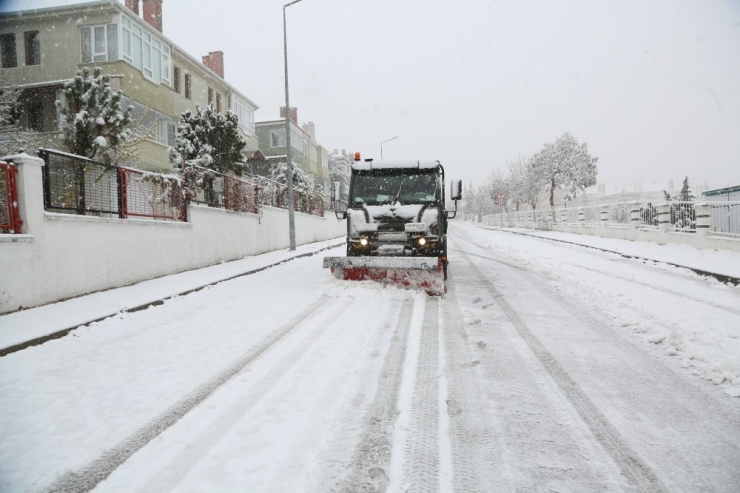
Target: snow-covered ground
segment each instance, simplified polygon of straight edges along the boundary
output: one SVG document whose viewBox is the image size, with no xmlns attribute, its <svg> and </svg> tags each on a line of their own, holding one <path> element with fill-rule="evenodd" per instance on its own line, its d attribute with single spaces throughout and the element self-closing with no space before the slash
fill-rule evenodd
<svg viewBox="0 0 740 493">
<path fill-rule="evenodd" d="M 344 242 L 342 238 L 298 246 L 294 252 L 284 249 L 242 259 L 162 277 L 115 289 L 106 290 L 56 303 L 49 304 L 0 316 L 0 349 L 8 348 L 21 343 L 81 325 L 136 308 L 234 277 L 247 274 L 300 256 L 309 255 Z"/>
<path fill-rule="evenodd" d="M 666 354 L 677 357 L 686 368 L 717 383 L 723 383 L 728 393 L 740 397 L 740 286 L 733 286 L 663 263 L 644 262 L 638 259 L 626 260 L 616 255 L 545 240 L 539 241 L 501 231 L 488 231 L 465 224 L 462 231 L 481 245 L 514 260 L 520 265 L 540 274 L 542 278 L 572 299 L 577 299 L 602 313 L 614 323 L 639 334 Z M 740 277 L 740 252 L 711 250 L 703 251 L 687 245 L 664 245 L 602 238 L 565 233 L 513 230 L 529 235 L 582 244 L 644 259 L 655 259 L 733 277 Z"/>
<path fill-rule="evenodd" d="M 339 282 L 321 268 L 321 255 L 299 258 L 254 274 L 223 282 L 140 311 L 122 313 L 77 329 L 65 337 L 0 357 L 0 491 L 344 491 L 594 491 L 735 491 L 740 479 L 740 400 L 728 396 L 739 386 L 740 290 L 682 269 L 555 242 L 454 223 L 449 236 L 450 277 L 448 294 L 441 298 L 366 282 Z"/>
</svg>

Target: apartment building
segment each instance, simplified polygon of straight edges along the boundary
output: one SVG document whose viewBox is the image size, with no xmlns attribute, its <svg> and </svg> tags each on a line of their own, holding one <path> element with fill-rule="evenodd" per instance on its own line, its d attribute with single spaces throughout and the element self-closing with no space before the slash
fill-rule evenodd
<svg viewBox="0 0 740 493">
<path fill-rule="evenodd" d="M 294 164 L 306 172 L 311 185 L 321 185 L 325 193 L 330 194 L 329 152 L 316 141 L 316 127 L 312 121 L 299 127 L 297 108 L 291 106 L 290 117 L 292 160 Z M 280 161 L 285 162 L 287 155 L 287 144 L 285 122 L 285 107 L 280 107 L 280 120 L 265 121 L 256 123 L 255 129 L 259 147 L 266 160 L 264 164 L 255 168 L 254 171 L 260 174 L 268 175 L 272 164 Z"/>
<path fill-rule="evenodd" d="M 142 143 L 139 151 L 141 161 L 129 164 L 147 170 L 165 172 L 171 169 L 166 150 L 174 143 L 176 126 L 183 111 L 211 104 L 219 111 L 232 110 L 239 118 L 241 130 L 248 144 L 244 152 L 253 153 L 258 149 L 254 116 L 258 106 L 224 79 L 224 52 L 215 51 L 199 59 L 181 49 L 162 33 L 163 18 L 162 0 L 125 0 L 125 5 L 113 0 L 101 0 L 89 3 L 0 14 L 0 61 L 8 83 L 19 86 L 23 90 L 21 125 L 41 133 L 46 147 L 60 148 L 59 120 L 55 105 L 64 83 L 83 67 L 98 67 L 111 76 L 111 85 L 124 94 L 124 105 L 134 105 L 136 115 L 141 115 L 145 126 L 151 125 L 154 130 L 151 138 Z"/>
</svg>

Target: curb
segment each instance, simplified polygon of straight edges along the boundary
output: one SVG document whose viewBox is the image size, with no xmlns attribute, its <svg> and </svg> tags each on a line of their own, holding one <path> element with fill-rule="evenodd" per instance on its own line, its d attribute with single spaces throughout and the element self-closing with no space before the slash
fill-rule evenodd
<svg viewBox="0 0 740 493">
<path fill-rule="evenodd" d="M 254 274 L 286 263 L 296 259 L 313 256 L 323 251 L 343 245 L 345 242 L 343 241 L 334 245 L 327 246 L 318 250 L 301 254 L 261 267 L 257 268 L 222 279 L 204 284 L 198 287 L 189 289 L 163 298 L 125 309 L 64 329 L 55 332 L 4 348 L 0 349 L 0 357 L 20 351 L 29 347 L 40 345 L 46 342 L 64 337 L 77 328 L 107 319 L 121 313 L 130 313 L 140 311 L 150 307 L 162 305 L 166 300 L 180 296 L 185 296 L 211 286 L 241 277 Z"/>
</svg>

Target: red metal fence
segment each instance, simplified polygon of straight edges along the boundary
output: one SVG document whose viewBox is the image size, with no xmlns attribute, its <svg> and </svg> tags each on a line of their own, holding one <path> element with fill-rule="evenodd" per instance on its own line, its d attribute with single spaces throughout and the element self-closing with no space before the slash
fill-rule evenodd
<svg viewBox="0 0 740 493">
<path fill-rule="evenodd" d="M 258 204 L 259 200 L 258 193 L 258 185 L 232 177 L 224 176 L 224 206 L 227 210 L 231 210 L 241 212 L 245 212 L 258 213 Z"/>
<path fill-rule="evenodd" d="M 163 220 L 186 221 L 186 203 L 182 195 L 181 181 L 177 177 L 148 173 L 138 170 L 129 168 L 119 168 L 120 186 L 120 218 L 135 217 Z"/>
<path fill-rule="evenodd" d="M 259 204 L 288 209 L 288 194 L 287 185 L 262 177 L 253 177 L 259 181 L 259 189 L 258 194 L 259 200 Z M 312 195 L 300 190 L 294 189 L 293 194 L 293 205 L 295 211 L 324 217 L 324 200 L 319 196 Z"/>
<path fill-rule="evenodd" d="M 239 178 L 224 175 L 211 170 L 200 168 L 196 174 L 185 173 L 185 177 L 144 172 L 140 170 L 104 164 L 85 158 L 57 151 L 41 149 L 38 154 L 46 161 L 43 171 L 45 209 L 57 212 L 103 217 L 140 218 L 163 220 L 186 221 L 186 209 L 189 202 L 240 212 L 258 213 L 260 205 L 268 205 L 287 208 L 287 186 L 263 177 L 249 175 Z M 295 189 L 294 194 L 295 211 L 324 217 L 324 202 L 322 197 Z"/>
<path fill-rule="evenodd" d="M 14 165 L 3 162 L 0 162 L 0 233 L 10 233 L 21 234 L 21 222 L 18 207 L 16 176 L 17 171 Z"/>
</svg>

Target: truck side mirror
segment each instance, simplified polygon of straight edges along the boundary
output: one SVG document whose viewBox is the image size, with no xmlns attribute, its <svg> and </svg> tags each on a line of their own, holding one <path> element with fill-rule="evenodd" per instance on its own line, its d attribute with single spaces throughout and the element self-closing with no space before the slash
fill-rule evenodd
<svg viewBox="0 0 740 493">
<path fill-rule="evenodd" d="M 347 211 L 341 211 L 335 210 L 335 215 L 338 220 L 343 220 L 347 218 Z"/>
<path fill-rule="evenodd" d="M 462 180 L 453 180 L 451 183 L 451 200 L 456 201 L 462 199 Z"/>
</svg>

